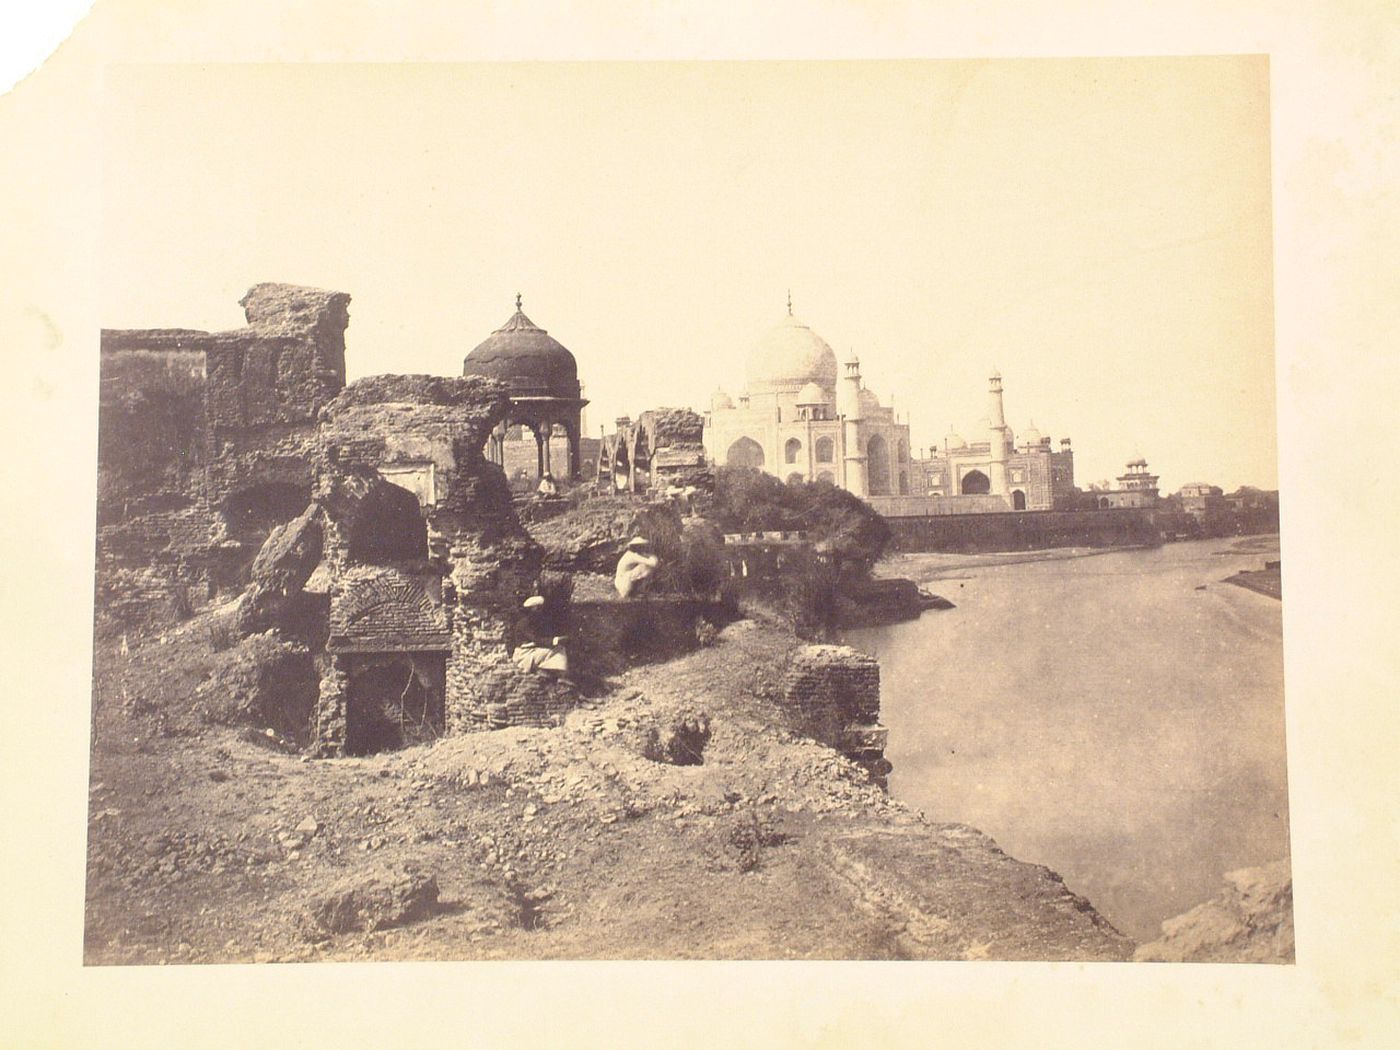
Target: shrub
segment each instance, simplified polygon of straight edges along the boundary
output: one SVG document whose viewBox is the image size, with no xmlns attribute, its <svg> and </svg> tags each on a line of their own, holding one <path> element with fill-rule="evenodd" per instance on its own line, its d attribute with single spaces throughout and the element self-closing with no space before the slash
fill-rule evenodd
<svg viewBox="0 0 1400 1050">
<path fill-rule="evenodd" d="M 865 573 L 884 553 L 892 535 L 883 518 L 857 497 L 828 483 L 799 481 L 785 484 L 772 476 L 754 468 L 724 467 L 717 469 L 715 497 L 709 514 L 725 532 L 774 531 L 804 531 L 819 548 L 829 551 L 838 562 L 856 572 Z"/>
<path fill-rule="evenodd" d="M 725 832 L 725 843 L 739 871 L 745 873 L 755 870 L 760 866 L 764 849 L 787 842 L 787 836 L 780 831 L 771 813 L 761 811 L 756 803 L 751 802 L 735 814 Z"/>
<path fill-rule="evenodd" d="M 837 621 L 840 572 L 830 560 L 820 558 L 808 551 L 798 551 L 788 556 L 781 580 L 783 608 L 797 636 L 807 639 L 825 639 L 833 634 Z"/>
</svg>

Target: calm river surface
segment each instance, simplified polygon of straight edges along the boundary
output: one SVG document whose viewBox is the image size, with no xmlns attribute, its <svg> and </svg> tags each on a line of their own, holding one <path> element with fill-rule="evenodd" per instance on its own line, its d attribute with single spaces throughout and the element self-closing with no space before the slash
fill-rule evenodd
<svg viewBox="0 0 1400 1050">
<path fill-rule="evenodd" d="M 909 555 L 896 558 L 887 571 L 915 578 L 958 605 L 908 623 L 847 632 L 845 641 L 878 657 L 882 668 L 882 720 L 890 729 L 891 792 L 933 820 L 973 824 L 1018 859 L 1050 866 L 1123 932 L 1143 942 L 1157 937 L 1160 922 L 1218 894 L 1224 872 L 1285 857 L 1289 849 L 1284 735 L 1281 604 L 1220 580 L 1277 555 L 1276 537 L 1173 543 L 1159 549 L 1074 556 L 1065 551 L 1012 555 Z"/>
</svg>

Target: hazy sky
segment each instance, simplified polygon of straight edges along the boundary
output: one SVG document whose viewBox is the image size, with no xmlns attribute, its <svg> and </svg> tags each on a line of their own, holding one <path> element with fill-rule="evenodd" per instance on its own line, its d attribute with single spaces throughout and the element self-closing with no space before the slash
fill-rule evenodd
<svg viewBox="0 0 1400 1050">
<path fill-rule="evenodd" d="M 531 318 L 574 351 L 589 398 L 589 427 L 660 404 L 704 406 L 716 385 L 737 393 L 754 339 L 782 318 L 789 287 L 797 313 L 843 356 L 854 347 L 870 387 L 909 416 L 916 448 L 930 444 L 953 424 L 968 438 L 985 409 L 986 376 L 995 364 L 1005 376 L 1008 423 L 1074 439 L 1080 485 L 1118 474 L 1131 454 L 1142 453 L 1170 491 L 1189 481 L 1276 486 L 1267 62 L 1262 57 L 934 61 L 930 62 L 117 67 L 110 70 L 106 133 L 103 322 L 108 327 L 237 328 L 241 293 L 260 280 L 303 283 L 351 293 L 348 371 L 460 373 L 463 355 L 509 317 L 518 291 Z"/>
</svg>

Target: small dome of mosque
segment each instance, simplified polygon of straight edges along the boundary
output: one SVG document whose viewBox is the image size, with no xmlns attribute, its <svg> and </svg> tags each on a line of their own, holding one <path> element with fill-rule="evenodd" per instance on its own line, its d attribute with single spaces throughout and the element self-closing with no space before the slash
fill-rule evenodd
<svg viewBox="0 0 1400 1050">
<path fill-rule="evenodd" d="M 867 388 L 863 387 L 859 390 L 859 401 L 863 413 L 868 413 L 869 411 L 881 408 L 880 402 L 878 396 L 872 391 Z"/>
<path fill-rule="evenodd" d="M 808 382 L 798 393 L 796 397 L 796 404 L 800 406 L 812 406 L 826 404 L 827 396 L 821 387 L 816 382 Z"/>
<path fill-rule="evenodd" d="M 951 426 L 945 438 L 946 446 L 951 449 L 966 449 L 967 443 Z"/>
<path fill-rule="evenodd" d="M 519 396 L 546 396 L 573 399 L 580 397 L 576 360 L 571 352 L 522 313 L 520 296 L 516 297 L 516 313 L 502 327 L 496 330 L 465 357 L 463 375 L 483 375 L 500 380 L 507 385 L 511 394 Z"/>
<path fill-rule="evenodd" d="M 749 390 L 753 393 L 797 390 L 811 381 L 824 389 L 835 389 L 838 372 L 836 355 L 830 346 L 818 335 L 792 315 L 789 299 L 789 314 L 782 322 L 761 336 L 749 358 L 747 372 Z"/>
<path fill-rule="evenodd" d="M 1032 421 L 1029 427 L 1021 436 L 1021 441 L 1023 445 L 1038 446 L 1042 443 L 1043 437 L 1041 433 Z"/>
<path fill-rule="evenodd" d="M 722 389 L 716 389 L 711 398 L 711 409 L 714 411 L 722 411 L 734 409 L 734 400 Z"/>
</svg>

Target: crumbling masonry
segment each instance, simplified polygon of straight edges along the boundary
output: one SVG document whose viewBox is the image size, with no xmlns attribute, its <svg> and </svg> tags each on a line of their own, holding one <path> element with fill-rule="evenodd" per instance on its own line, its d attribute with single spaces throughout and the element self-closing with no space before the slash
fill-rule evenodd
<svg viewBox="0 0 1400 1050">
<path fill-rule="evenodd" d="M 880 725 L 880 674 L 878 660 L 849 647 L 833 645 L 807 645 L 794 653 L 782 685 L 784 702 L 799 715 L 799 725 L 815 739 L 834 747 L 865 768 L 873 780 L 883 786 L 892 766 L 883 756 L 889 730 Z"/>
<path fill-rule="evenodd" d="M 239 703 L 285 732 L 320 755 L 362 754 L 458 733 L 516 725 L 556 725 L 579 700 L 571 684 L 519 670 L 510 659 L 522 600 L 539 586 L 543 552 L 520 524 L 503 471 L 483 455 L 489 438 L 511 410 L 509 387 L 488 377 L 375 376 L 345 386 L 345 338 L 349 297 L 341 293 L 262 283 L 243 297 L 247 328 L 216 334 L 184 330 L 102 332 L 97 571 L 99 632 L 159 625 L 222 593 L 240 596 L 231 623 L 249 658 L 275 650 L 281 663 L 278 691 L 293 683 L 307 695 L 245 698 Z M 857 759 L 879 780 L 885 775 L 877 663 L 851 649 L 813 645 L 797 652 L 784 689 L 812 735 Z M 659 651 L 693 646 L 706 602 L 665 594 L 649 603 L 574 602 L 574 639 L 596 656 L 631 652 L 630 635 L 646 636 Z M 696 428 L 687 414 L 674 412 L 648 419 L 648 441 L 669 448 Z"/>
<path fill-rule="evenodd" d="M 177 616 L 184 605 L 243 587 L 251 562 L 272 529 L 304 510 L 314 487 L 313 447 L 317 414 L 345 385 L 344 332 L 348 323 L 348 294 L 274 284 L 259 284 L 241 300 L 249 326 L 220 334 L 189 330 L 103 330 L 101 339 L 97 567 L 98 631 L 148 624 Z"/>
</svg>

